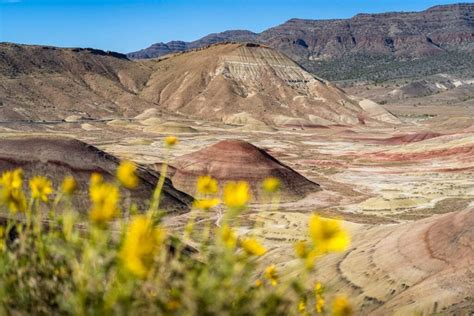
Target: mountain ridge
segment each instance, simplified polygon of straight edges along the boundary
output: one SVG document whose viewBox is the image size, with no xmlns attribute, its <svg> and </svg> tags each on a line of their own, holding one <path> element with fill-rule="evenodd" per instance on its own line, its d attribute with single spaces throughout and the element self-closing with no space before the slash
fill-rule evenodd
<svg viewBox="0 0 474 316">
<path fill-rule="evenodd" d="M 222 42 L 254 42 L 266 45 L 279 50 L 315 74 L 329 62 L 336 61 L 340 64 L 364 68 L 358 56 L 378 58 L 383 59 L 379 63 L 413 59 L 420 58 L 428 59 L 437 56 L 451 55 L 455 52 L 472 53 L 474 49 L 474 3 L 460 3 L 456 4 L 435 6 L 419 12 L 360 13 L 348 19 L 334 19 L 318 20 L 293 18 L 281 24 L 258 33 L 244 30 L 231 30 L 219 33 L 213 33 L 192 42 L 176 41 L 154 44 L 148 48 L 126 54 L 131 59 L 155 58 L 171 53 L 184 51 Z M 337 69 L 331 69 L 325 79 L 332 80 L 346 79 L 342 71 L 342 79 Z M 406 71 L 410 72 L 410 66 L 406 65 Z M 456 56 L 456 60 L 465 58 Z M 450 67 L 456 70 L 456 65 Z"/>
</svg>

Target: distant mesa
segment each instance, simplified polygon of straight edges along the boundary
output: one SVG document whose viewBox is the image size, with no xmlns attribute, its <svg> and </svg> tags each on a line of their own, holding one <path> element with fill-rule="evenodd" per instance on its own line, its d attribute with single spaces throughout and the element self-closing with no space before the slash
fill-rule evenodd
<svg viewBox="0 0 474 316">
<path fill-rule="evenodd" d="M 376 75 L 370 78 L 378 79 L 382 76 L 392 78 L 399 78 L 400 74 L 408 73 L 417 77 L 421 68 L 413 67 L 414 63 L 392 63 L 390 67 L 378 67 L 396 59 L 403 60 L 439 56 L 447 56 L 449 61 L 445 63 L 435 59 L 438 67 L 430 67 L 439 72 L 438 65 L 463 72 L 473 60 L 468 56 L 474 50 L 474 3 L 461 3 L 434 7 L 420 12 L 395 12 L 375 14 L 360 14 L 348 19 L 315 20 L 294 18 L 260 33 L 239 30 L 212 34 L 192 42 L 175 41 L 167 43 L 158 43 L 139 51 L 128 54 L 131 59 L 152 58 L 172 53 L 194 49 L 221 42 L 257 42 L 279 50 L 314 73 L 325 73 L 327 79 L 356 79 L 366 72 Z M 368 67 L 367 58 L 374 60 L 373 65 L 377 64 L 377 67 Z M 402 64 L 403 72 L 397 72 Z"/>
<path fill-rule="evenodd" d="M 149 47 L 136 52 L 129 53 L 128 57 L 136 59 L 147 58 L 153 58 L 171 53 L 189 50 L 224 42 L 258 42 L 281 50 L 293 58 L 299 60 L 314 60 L 358 54 L 386 55 L 418 57 L 426 55 L 439 53 L 446 49 L 456 47 L 468 49 L 473 40 L 471 19 L 474 15 L 474 5 L 469 3 L 433 7 L 422 12 L 395 12 L 375 14 L 360 14 L 348 19 L 315 20 L 295 18 L 259 33 L 241 30 L 232 30 L 219 33 L 214 33 L 192 42 L 174 41 L 167 43 L 156 43 Z"/>
<path fill-rule="evenodd" d="M 321 190 L 319 185 L 309 180 L 289 167 L 283 164 L 270 155 L 264 150 L 244 141 L 238 140 L 224 140 L 201 150 L 176 158 L 171 164 L 176 168 L 172 177 L 173 186 L 191 195 L 195 194 L 196 186 L 196 182 L 199 176 L 204 175 L 209 175 L 217 179 L 222 186 L 225 182 L 245 180 L 251 185 L 253 198 L 254 202 L 264 201 L 264 197 L 262 193 L 261 186 L 263 180 L 269 177 L 273 177 L 278 178 L 281 182 L 281 197 L 283 201 L 294 201 L 304 198 L 307 194 Z"/>
<path fill-rule="evenodd" d="M 102 174 L 107 181 L 114 181 L 116 169 L 119 163 L 119 159 L 79 140 L 63 137 L 29 136 L 8 137 L 0 139 L 0 172 L 17 168 L 22 168 L 27 178 L 37 175 L 47 176 L 52 180 L 55 187 L 59 187 L 64 177 L 68 175 L 74 176 L 78 182 L 79 190 L 74 201 L 78 209 L 86 211 L 89 205 L 87 194 L 88 183 L 92 172 L 97 172 Z M 138 174 L 141 183 L 136 190 L 130 191 L 130 195 L 124 194 L 129 203 L 133 201 L 140 205 L 151 197 L 159 177 L 159 173 L 139 167 Z M 190 196 L 174 188 L 168 179 L 165 183 L 161 206 L 171 213 L 179 213 L 187 211 L 192 200 Z"/>
</svg>

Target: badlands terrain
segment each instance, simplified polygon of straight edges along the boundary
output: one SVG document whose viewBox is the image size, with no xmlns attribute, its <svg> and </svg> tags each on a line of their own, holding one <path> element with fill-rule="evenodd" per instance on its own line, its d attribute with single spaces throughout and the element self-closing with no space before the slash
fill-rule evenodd
<svg viewBox="0 0 474 316">
<path fill-rule="evenodd" d="M 222 181 L 244 179 L 252 184 L 253 203 L 242 218 L 241 234 L 257 234 L 270 251 L 262 259 L 294 274 L 293 242 L 304 239 L 308 217 L 315 211 L 323 216 L 340 218 L 353 235 L 349 251 L 327 257 L 318 262 L 319 276 L 329 289 L 350 295 L 358 314 L 467 314 L 474 310 L 474 105 L 472 101 L 472 80 L 447 76 L 427 77 L 420 82 L 395 80 L 384 83 L 343 81 L 331 83 L 307 71 L 284 54 L 268 46 L 246 43 L 227 43 L 148 60 L 132 61 L 123 55 L 90 49 L 65 49 L 4 43 L 0 45 L 0 170 L 21 166 L 28 173 L 39 170 L 49 175 L 75 174 L 85 195 L 87 172 L 96 171 L 111 177 L 119 159 L 130 159 L 140 164 L 139 176 L 142 184 L 130 201 L 150 193 L 165 160 L 170 164 L 163 207 L 169 212 L 165 223 L 178 235 L 188 218 L 196 176 L 203 173 L 212 175 Z M 259 191 L 259 182 L 269 175 L 281 178 L 284 198 L 276 209 Z M 178 135 L 179 143 L 168 155 L 162 144 L 166 135 Z M 219 223 L 221 212 L 218 208 L 215 212 L 200 215 L 200 223 Z"/>
</svg>

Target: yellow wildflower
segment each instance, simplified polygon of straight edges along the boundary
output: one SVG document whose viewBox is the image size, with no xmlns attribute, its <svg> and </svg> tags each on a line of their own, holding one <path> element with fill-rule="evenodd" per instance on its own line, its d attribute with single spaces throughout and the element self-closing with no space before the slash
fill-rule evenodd
<svg viewBox="0 0 474 316">
<path fill-rule="evenodd" d="M 324 219 L 316 215 L 312 215 L 309 222 L 309 232 L 315 246 L 320 253 L 336 252 L 340 251 L 344 251 L 348 246 L 350 242 L 350 238 L 348 233 L 341 226 L 340 221 L 332 219 Z"/>
<path fill-rule="evenodd" d="M 0 252 L 3 252 L 5 249 L 5 243 L 4 236 L 5 232 L 4 232 L 5 230 L 3 226 L 0 226 Z"/>
<path fill-rule="evenodd" d="M 317 282 L 315 286 L 315 290 L 316 294 L 319 294 L 323 292 L 322 284 L 319 282 Z"/>
<path fill-rule="evenodd" d="M 265 179 L 262 184 L 263 190 L 268 193 L 275 193 L 279 191 L 280 187 L 280 181 L 278 178 L 272 177 L 268 177 L 270 178 Z"/>
<path fill-rule="evenodd" d="M 301 259 L 304 259 L 306 268 L 308 269 L 312 269 L 317 258 L 320 254 L 318 250 L 316 249 L 311 249 L 307 243 L 306 241 L 298 241 L 294 246 L 296 256 Z"/>
<path fill-rule="evenodd" d="M 52 194 L 53 190 L 52 185 L 50 180 L 44 177 L 40 176 L 36 176 L 31 179 L 30 179 L 29 183 L 33 199 L 39 199 L 43 201 L 44 202 L 48 202 L 48 197 Z"/>
<path fill-rule="evenodd" d="M 167 136 L 164 141 L 166 146 L 170 148 L 171 147 L 175 146 L 178 142 L 178 138 L 175 136 Z"/>
<path fill-rule="evenodd" d="M 298 304 L 298 312 L 303 315 L 306 315 L 306 302 L 304 300 L 300 300 L 300 302 Z"/>
<path fill-rule="evenodd" d="M 296 243 L 294 247 L 295 251 L 296 254 L 298 258 L 306 258 L 309 252 L 309 250 L 306 242 L 304 241 L 300 241 Z"/>
<path fill-rule="evenodd" d="M 263 283 L 260 279 L 257 279 L 255 282 L 255 287 L 259 288 L 260 287 L 264 284 Z"/>
<path fill-rule="evenodd" d="M 143 215 L 139 215 L 134 217 L 128 227 L 124 242 L 120 252 L 120 257 L 124 265 L 130 272 L 139 277 L 146 277 L 152 267 L 155 255 L 159 252 L 160 248 L 166 239 L 166 231 L 162 228 L 154 227 L 151 219 Z"/>
<path fill-rule="evenodd" d="M 90 188 L 90 199 L 92 203 L 92 207 L 89 215 L 91 220 L 97 223 L 103 223 L 113 218 L 117 215 L 118 211 L 118 204 L 120 197 L 120 195 L 118 187 L 109 183 L 101 183 L 95 185 Z"/>
<path fill-rule="evenodd" d="M 26 211 L 27 203 L 25 195 L 22 190 L 16 189 L 0 188 L 0 205 L 6 205 L 9 210 L 13 213 Z"/>
<path fill-rule="evenodd" d="M 226 224 L 220 228 L 220 238 L 226 248 L 233 249 L 236 247 L 237 239 L 236 233 L 233 230 L 228 224 Z"/>
<path fill-rule="evenodd" d="M 77 188 L 77 184 L 75 178 L 72 176 L 69 176 L 65 177 L 62 183 L 61 188 L 62 192 L 67 195 L 72 195 L 76 189 Z"/>
<path fill-rule="evenodd" d="M 332 315 L 337 316 L 349 316 L 353 314 L 352 308 L 349 303 L 346 297 L 344 296 L 338 296 L 333 300 L 332 307 Z"/>
<path fill-rule="evenodd" d="M 276 268 L 276 266 L 272 264 L 265 269 L 264 275 L 270 282 L 272 286 L 276 286 L 278 282 L 278 274 Z"/>
<path fill-rule="evenodd" d="M 103 177 L 100 173 L 96 172 L 94 172 L 91 174 L 90 181 L 90 187 L 97 185 L 103 182 Z"/>
<path fill-rule="evenodd" d="M 62 218 L 62 229 L 64 236 L 67 241 L 69 241 L 73 238 L 74 234 L 74 226 L 77 220 L 77 215 L 75 212 L 71 211 L 66 211 L 68 212 L 65 212 Z"/>
<path fill-rule="evenodd" d="M 243 249 L 248 255 L 261 256 L 265 254 L 267 250 L 266 249 L 266 248 L 253 238 L 245 238 L 240 241 L 240 244 Z"/>
<path fill-rule="evenodd" d="M 116 177 L 124 187 L 130 189 L 134 189 L 138 186 L 139 180 L 136 174 L 137 167 L 136 164 L 130 161 L 122 161 L 117 169 Z"/>
<path fill-rule="evenodd" d="M 218 191 L 218 181 L 210 176 L 200 176 L 197 181 L 197 189 L 198 193 L 205 194 L 216 194 Z"/>
<path fill-rule="evenodd" d="M 316 313 L 321 314 L 323 313 L 324 309 L 325 301 L 323 298 L 323 293 L 324 291 L 322 287 L 321 283 L 318 282 L 315 286 L 315 307 Z"/>
<path fill-rule="evenodd" d="M 316 313 L 321 314 L 325 311 L 324 310 L 325 301 L 321 296 L 317 296 L 316 299 L 316 303 L 315 307 Z"/>
<path fill-rule="evenodd" d="M 22 190 L 23 179 L 22 178 L 23 173 L 21 169 L 17 169 L 12 171 L 7 171 L 3 173 L 0 179 L 0 205 L 6 205 L 10 212 L 15 213 L 19 211 L 23 212 L 26 211 L 27 205 L 26 197 Z"/>
<path fill-rule="evenodd" d="M 230 208 L 242 208 L 246 205 L 250 198 L 249 186 L 247 182 L 241 181 L 237 182 L 229 182 L 225 185 L 224 190 L 223 198 L 226 205 Z"/>
<path fill-rule="evenodd" d="M 3 173 L 1 178 L 0 179 L 0 186 L 4 187 L 8 189 L 13 189 L 20 190 L 22 187 L 23 181 L 22 177 L 23 175 L 23 171 L 19 168 L 12 171 L 7 171 Z"/>
<path fill-rule="evenodd" d="M 208 210 L 215 207 L 220 204 L 220 200 L 216 198 L 212 198 L 214 199 L 207 199 L 195 200 L 193 204 L 195 208 L 203 210 Z"/>
</svg>

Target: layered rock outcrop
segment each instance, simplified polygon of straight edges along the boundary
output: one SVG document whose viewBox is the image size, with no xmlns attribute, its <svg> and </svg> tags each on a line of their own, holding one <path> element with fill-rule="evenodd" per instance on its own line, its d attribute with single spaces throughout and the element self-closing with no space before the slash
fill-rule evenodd
<svg viewBox="0 0 474 316">
<path fill-rule="evenodd" d="M 351 125 L 358 124 L 377 125 L 399 123 L 398 119 L 383 109 L 380 105 L 373 103 L 368 107 L 351 98 L 335 86 L 316 77 L 305 70 L 285 55 L 274 49 L 256 44 L 223 44 L 172 56 L 156 63 L 157 71 L 153 73 L 143 90 L 139 93 L 140 97 L 169 111 L 207 120 L 227 121 L 230 116 L 244 112 L 246 117 L 262 121 L 270 125 L 281 125 L 280 117 L 304 119 L 311 124 L 321 124 L 325 125 L 336 124 Z"/>
</svg>

